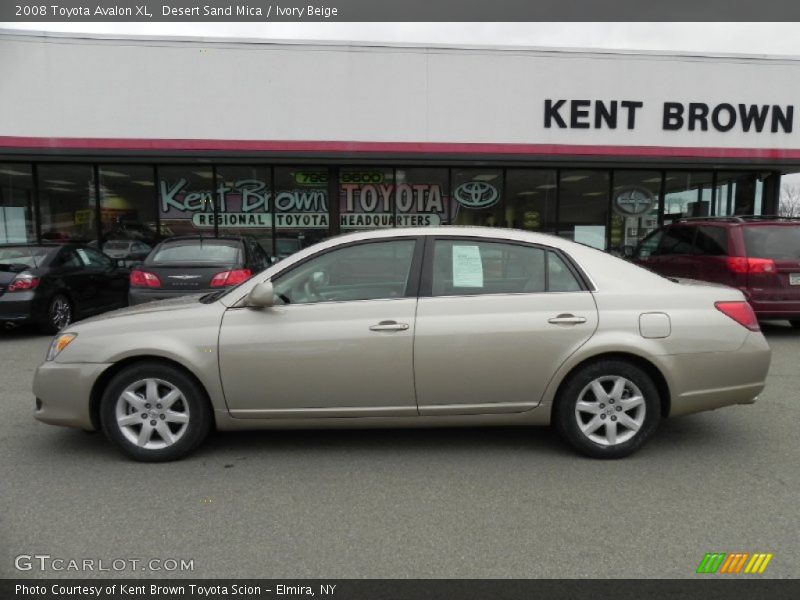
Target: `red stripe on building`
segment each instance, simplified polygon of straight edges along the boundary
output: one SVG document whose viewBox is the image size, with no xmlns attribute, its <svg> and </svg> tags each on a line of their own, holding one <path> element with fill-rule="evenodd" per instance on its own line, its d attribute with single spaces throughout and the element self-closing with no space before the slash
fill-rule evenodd
<svg viewBox="0 0 800 600">
<path fill-rule="evenodd" d="M 633 157 L 718 158 L 774 160 L 800 160 L 800 149 L 642 146 L 544 144 L 392 142 L 232 140 L 184 139 L 92 138 L 56 138 L 0 136 L 0 148 L 6 149 L 79 150 L 164 151 L 269 152 L 305 153 L 314 154 L 333 153 L 459 155 L 505 155 Z"/>
</svg>

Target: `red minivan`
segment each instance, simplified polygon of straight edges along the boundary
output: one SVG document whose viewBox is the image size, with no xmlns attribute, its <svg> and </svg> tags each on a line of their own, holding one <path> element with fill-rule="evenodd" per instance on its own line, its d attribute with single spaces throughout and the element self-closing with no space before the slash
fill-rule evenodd
<svg viewBox="0 0 800 600">
<path fill-rule="evenodd" d="M 787 319 L 796 328 L 800 328 L 800 218 L 748 216 L 682 218 L 655 231 L 642 240 L 635 250 L 633 257 L 634 262 L 664 276 L 688 278 L 724 284 L 740 289 L 745 295 L 759 319 Z"/>
</svg>

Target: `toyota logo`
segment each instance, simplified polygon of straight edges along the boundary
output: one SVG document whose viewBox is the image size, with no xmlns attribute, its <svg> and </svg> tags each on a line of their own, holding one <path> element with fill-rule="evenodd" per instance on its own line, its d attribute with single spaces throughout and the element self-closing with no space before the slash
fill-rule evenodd
<svg viewBox="0 0 800 600">
<path fill-rule="evenodd" d="M 499 198 L 499 194 L 498 189 L 488 183 L 480 181 L 473 181 L 460 184 L 454 191 L 454 196 L 458 203 L 467 208 L 475 209 L 488 207 L 496 204 Z"/>
</svg>

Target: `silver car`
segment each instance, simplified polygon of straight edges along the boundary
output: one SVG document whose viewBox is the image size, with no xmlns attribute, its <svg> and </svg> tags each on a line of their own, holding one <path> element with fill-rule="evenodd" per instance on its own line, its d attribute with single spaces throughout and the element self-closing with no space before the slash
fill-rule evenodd
<svg viewBox="0 0 800 600">
<path fill-rule="evenodd" d="M 119 310 L 69 326 L 56 336 L 34 379 L 35 417 L 43 422 L 91 430 L 102 429 L 114 445 L 134 459 L 153 462 L 180 458 L 196 448 L 211 430 L 499 425 L 554 425 L 569 444 L 584 454 L 600 458 L 621 458 L 637 450 L 652 436 L 662 418 L 753 402 L 764 387 L 771 353 L 743 293 L 733 288 L 667 279 L 595 249 L 557 237 L 514 230 L 452 228 L 398 229 L 348 234 L 306 248 L 234 288 Z"/>
</svg>

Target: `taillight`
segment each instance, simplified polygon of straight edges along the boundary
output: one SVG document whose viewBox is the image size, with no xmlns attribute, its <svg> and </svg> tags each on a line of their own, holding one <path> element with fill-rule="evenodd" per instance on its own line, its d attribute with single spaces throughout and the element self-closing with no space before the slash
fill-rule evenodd
<svg viewBox="0 0 800 600">
<path fill-rule="evenodd" d="M 720 301 L 715 303 L 715 307 L 724 314 L 751 331 L 759 331 L 760 328 L 755 314 L 749 303 L 745 301 Z"/>
<path fill-rule="evenodd" d="M 739 257 L 734 256 L 732 257 L 727 257 L 727 266 L 730 271 L 739 274 L 756 274 L 777 273 L 775 262 L 771 259 Z"/>
<path fill-rule="evenodd" d="M 131 287 L 143 287 L 160 288 L 162 284 L 158 276 L 154 273 L 138 270 L 133 270 L 130 274 L 130 283 Z"/>
<path fill-rule="evenodd" d="M 236 285 L 245 281 L 250 278 L 252 274 L 250 269 L 236 269 L 215 274 L 210 283 L 210 287 L 223 287 Z"/>
<path fill-rule="evenodd" d="M 7 292 L 12 292 L 32 290 L 38 286 L 40 282 L 40 278 L 26 273 L 18 275 L 12 280 L 7 289 Z"/>
</svg>

